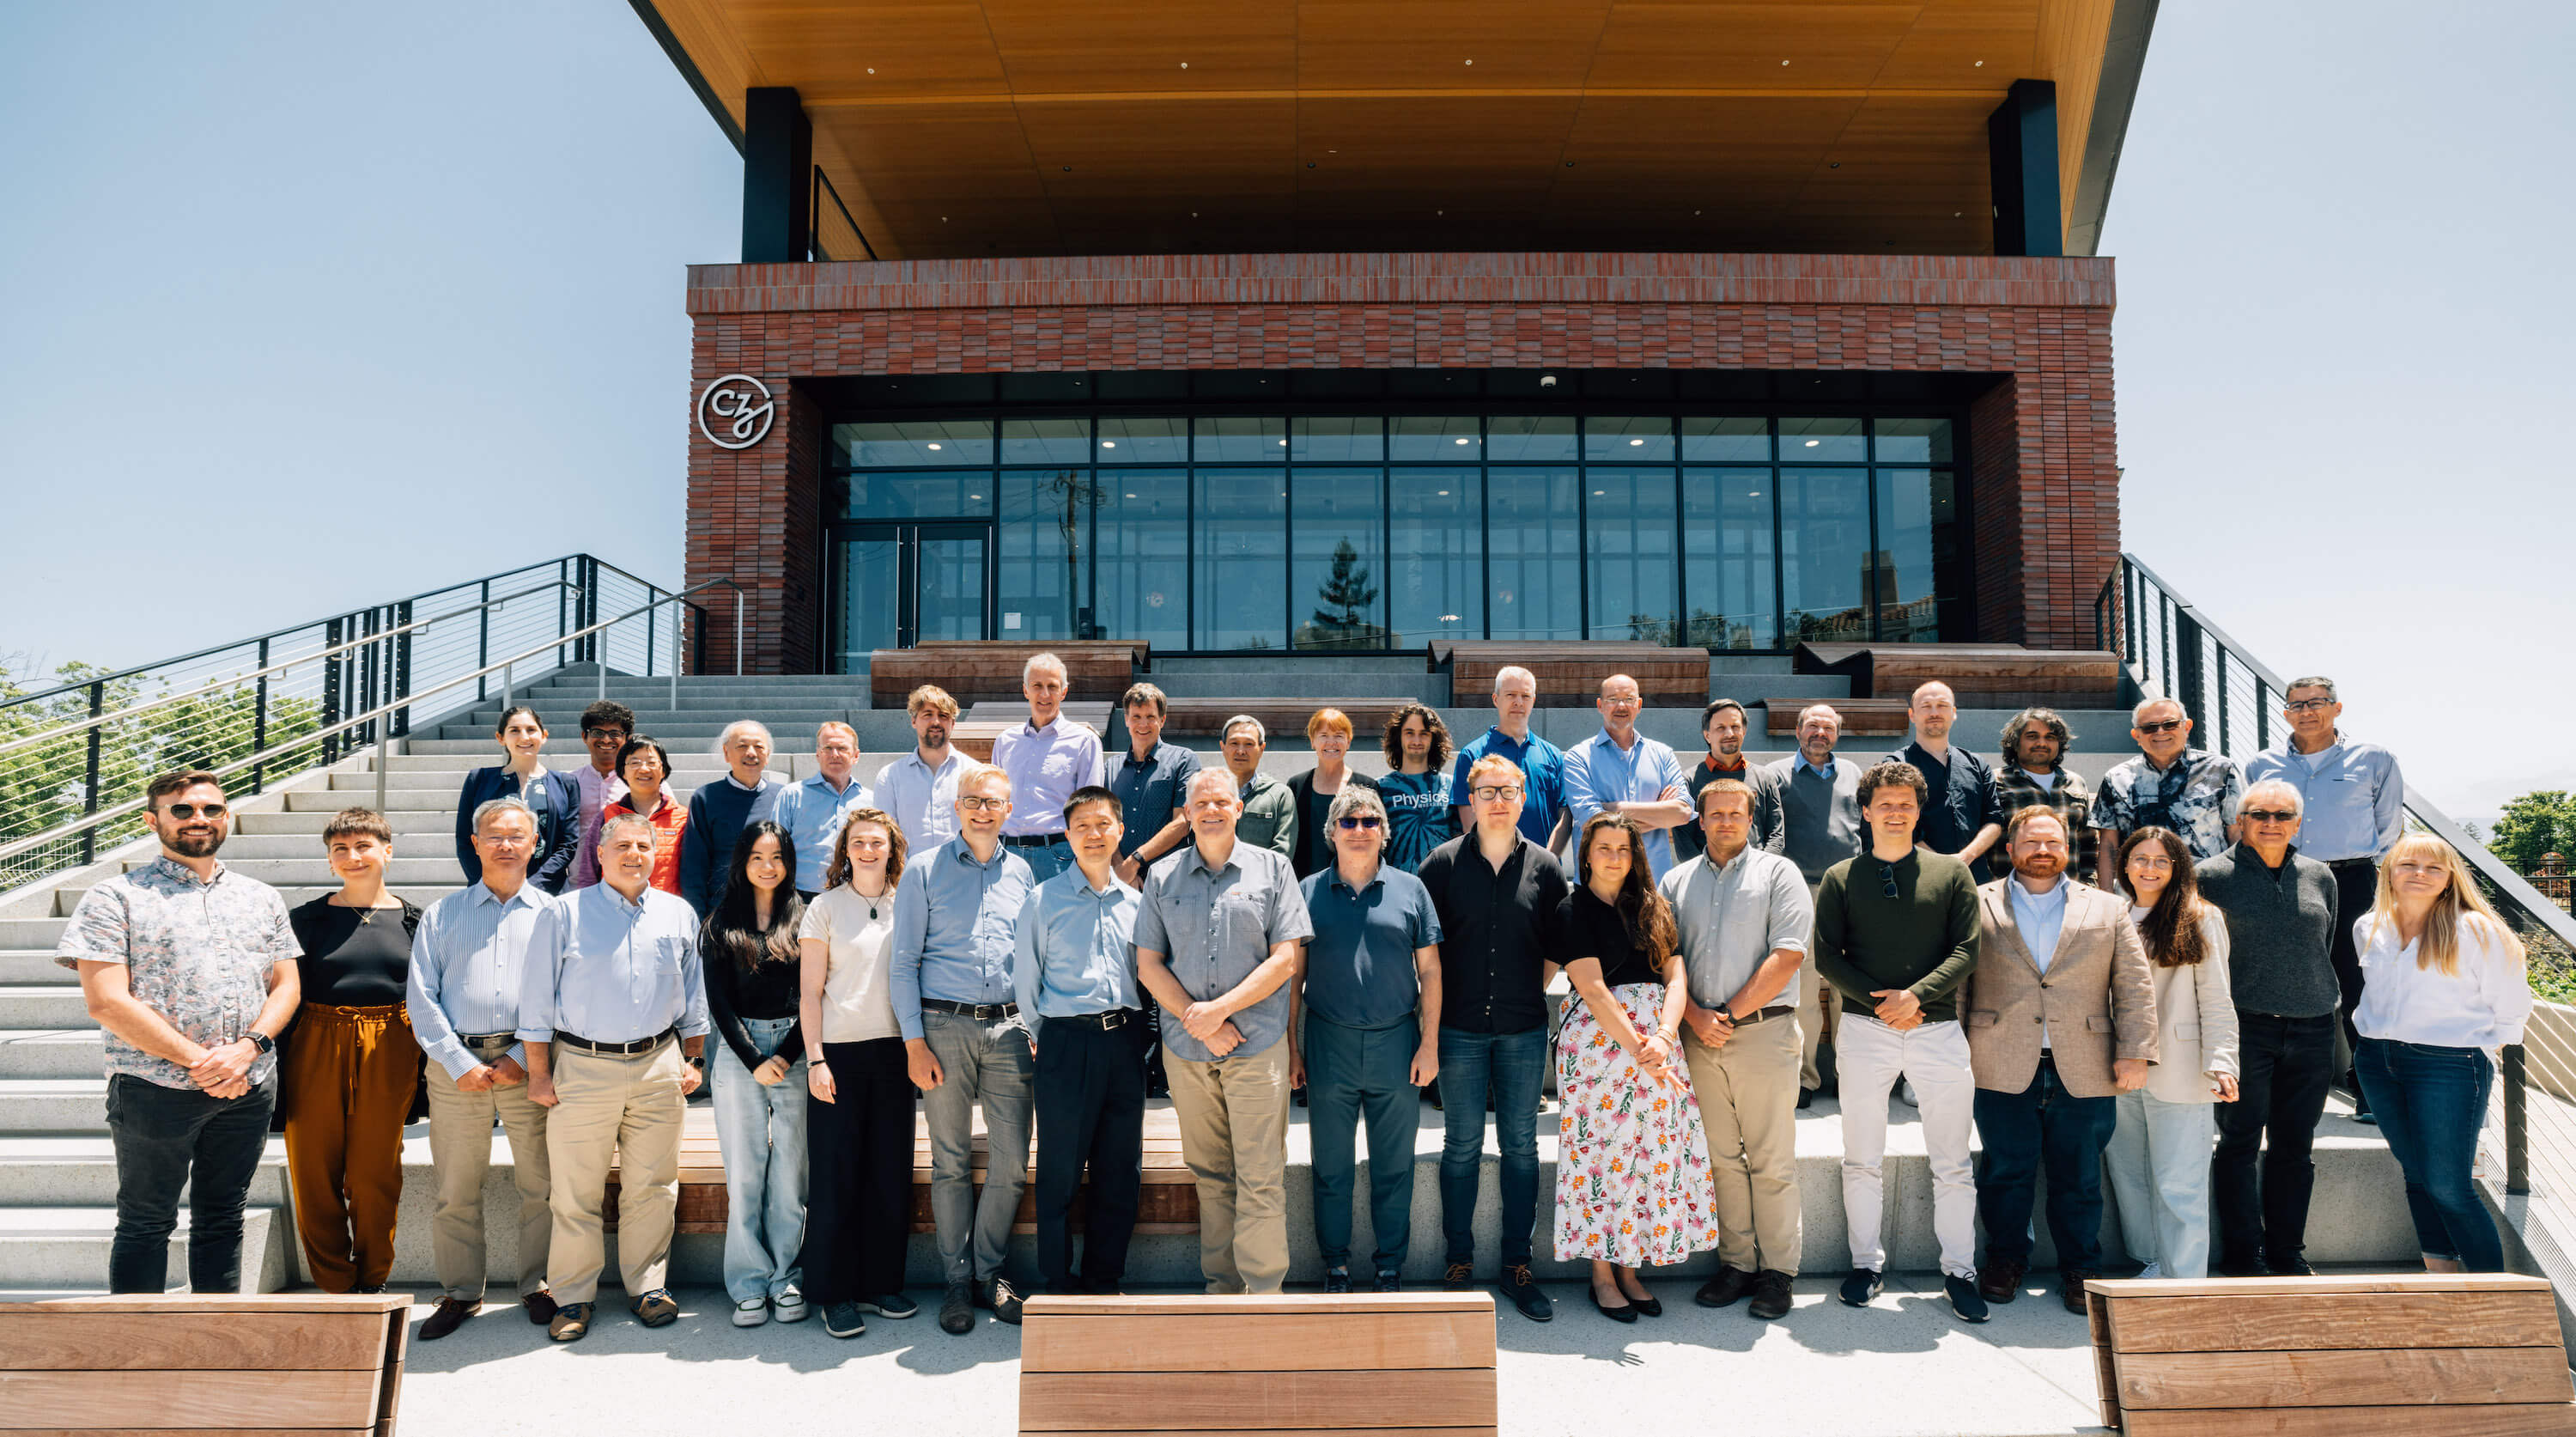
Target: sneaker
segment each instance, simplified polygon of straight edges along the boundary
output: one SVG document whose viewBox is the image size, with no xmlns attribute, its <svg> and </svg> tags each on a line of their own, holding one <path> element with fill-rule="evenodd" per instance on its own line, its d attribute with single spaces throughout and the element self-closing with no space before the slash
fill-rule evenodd
<svg viewBox="0 0 2576 1437">
<path fill-rule="evenodd" d="M 1374 1291 L 1378 1293 L 1395 1293 L 1402 1291 L 1402 1281 L 1401 1272 L 1394 1270 L 1384 1270 L 1376 1273 Z"/>
<path fill-rule="evenodd" d="M 1461 1292 L 1470 1290 L 1473 1286 L 1471 1265 L 1463 1262 L 1453 1262 L 1446 1265 L 1443 1281 L 1443 1290 L 1450 1292 Z"/>
<path fill-rule="evenodd" d="M 953 1335 L 962 1335 L 971 1331 L 975 1323 L 973 1285 L 964 1281 L 947 1284 L 939 1316 L 939 1324 L 943 1330 Z"/>
<path fill-rule="evenodd" d="M 1504 1294 L 1518 1309 L 1524 1317 L 1535 1322 L 1549 1322 L 1554 1315 L 1552 1300 L 1536 1286 L 1527 1262 L 1508 1264 L 1502 1274 L 1500 1287 Z"/>
<path fill-rule="evenodd" d="M 2356 1110 L 2351 1119 L 2358 1124 L 2374 1126 L 2378 1126 L 2378 1120 L 2372 1112 L 2366 1108 Z"/>
<path fill-rule="evenodd" d="M 1963 1322 L 1977 1324 L 1985 1323 L 1991 1314 L 1988 1304 L 1979 1291 L 1977 1282 L 1968 1278 L 1951 1276 L 1945 1278 L 1944 1288 L 1955 1315 Z"/>
<path fill-rule="evenodd" d="M 776 1321 L 782 1323 L 793 1323 L 805 1320 L 809 1311 L 809 1305 L 799 1289 L 791 1285 L 772 1299 L 773 1316 Z"/>
<path fill-rule="evenodd" d="M 1697 1290 L 1693 1299 L 1700 1307 L 1723 1308 L 1732 1305 L 1753 1290 L 1757 1274 L 1721 1265 L 1717 1273 Z"/>
<path fill-rule="evenodd" d="M 1977 1284 L 1980 1294 L 1991 1303 L 2010 1303 L 2018 1297 L 2027 1272 L 2027 1263 L 2005 1260 L 1992 1260 L 1978 1272 Z"/>
<path fill-rule="evenodd" d="M 1857 1308 L 1867 1306 L 1883 1291 L 1883 1277 L 1879 1271 L 1863 1268 L 1855 1268 L 1840 1285 L 1838 1296 L 1845 1305 Z"/>
<path fill-rule="evenodd" d="M 902 1320 L 915 1316 L 919 1310 L 918 1305 L 899 1291 L 856 1301 L 850 1305 L 863 1312 L 874 1313 L 893 1320 Z"/>
<path fill-rule="evenodd" d="M 631 1299 L 630 1307 L 641 1323 L 648 1328 L 656 1328 L 668 1325 L 677 1319 L 680 1309 L 675 1298 L 667 1289 L 654 1289 Z"/>
<path fill-rule="evenodd" d="M 548 1326 L 548 1334 L 551 1340 L 560 1343 L 578 1340 L 586 1335 L 593 1316 L 594 1303 L 586 1301 L 559 1305 Z"/>
<path fill-rule="evenodd" d="M 1764 1268 L 1755 1275 L 1752 1300 L 1748 1305 L 1748 1314 L 1755 1319 L 1769 1321 L 1785 1317 L 1792 1308 L 1791 1277 L 1786 1272 Z"/>
<path fill-rule="evenodd" d="M 769 1304 L 765 1298 L 753 1298 L 736 1302 L 732 1312 L 732 1322 L 734 1326 L 744 1328 L 755 1327 L 766 1324 L 770 1319 Z"/>
<path fill-rule="evenodd" d="M 2085 1284 L 2088 1279 L 2099 1274 L 2084 1270 L 2067 1270 L 2061 1274 L 2061 1301 L 2070 1313 L 2081 1316 L 2089 1316 L 2089 1307 Z"/>
<path fill-rule="evenodd" d="M 865 1332 L 866 1326 L 862 1313 L 862 1305 L 857 1302 L 844 1301 L 831 1304 L 825 1311 L 824 1328 L 829 1336 L 839 1339 L 856 1338 Z"/>
<path fill-rule="evenodd" d="M 1323 1292 L 1328 1295 L 1347 1295 L 1353 1290 L 1348 1269 L 1343 1267 L 1327 1268 L 1323 1283 Z"/>
<path fill-rule="evenodd" d="M 2137 1275 L 2137 1280 L 2155 1280 L 2163 1278 L 2160 1262 L 2148 1262 Z"/>
<path fill-rule="evenodd" d="M 999 1321 L 1017 1326 L 1022 1321 L 1022 1296 L 1007 1277 L 996 1276 L 989 1284 L 987 1292 L 989 1306 Z"/>
</svg>

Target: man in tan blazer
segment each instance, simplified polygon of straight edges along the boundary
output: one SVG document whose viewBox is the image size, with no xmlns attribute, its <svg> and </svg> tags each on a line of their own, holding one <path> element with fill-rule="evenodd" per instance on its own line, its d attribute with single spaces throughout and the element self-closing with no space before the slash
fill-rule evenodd
<svg viewBox="0 0 2576 1437">
<path fill-rule="evenodd" d="M 2009 816 L 2006 839 L 2013 874 L 1979 887 L 1983 950 L 1963 1003 L 1975 1092 L 1975 1117 L 1984 1151 L 1977 1179 L 1978 1210 L 1987 1235 L 1987 1257 L 1979 1272 L 1979 1291 L 1991 1302 L 2011 1302 L 2028 1271 L 2036 1177 L 2044 1164 L 2049 1183 L 2048 1219 L 2060 1269 L 2062 1299 L 2071 1312 L 2085 1312 L 2083 1281 L 2099 1267 L 2103 1215 L 2101 1159 L 2115 1126 L 2117 1095 L 2144 1085 L 2156 1047 L 2157 1021 L 2151 967 L 2122 900 L 2067 876 L 2071 844 L 2064 820 L 2051 808 L 2024 808 Z"/>
</svg>

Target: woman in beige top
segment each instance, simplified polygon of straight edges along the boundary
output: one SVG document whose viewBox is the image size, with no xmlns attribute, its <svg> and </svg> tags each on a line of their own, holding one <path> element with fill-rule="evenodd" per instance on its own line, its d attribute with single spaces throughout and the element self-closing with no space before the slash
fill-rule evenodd
<svg viewBox="0 0 2576 1437">
<path fill-rule="evenodd" d="M 888 975 L 895 890 L 905 862 L 906 841 L 892 817 L 878 808 L 862 807 L 846 816 L 819 895 L 808 905 L 800 932 L 801 982 L 800 1019 L 807 1047 L 809 1189 L 803 1272 L 809 1301 L 823 1309 L 826 1330 L 836 1338 L 855 1338 L 865 1331 L 864 1312 L 904 1319 L 918 1309 L 901 1291 L 909 1226 L 914 1139 L 914 1092 L 892 1006 Z"/>
<path fill-rule="evenodd" d="M 2191 854 L 2177 832 L 2150 825 L 2130 834 L 2117 855 L 2119 882 L 2132 898 L 2131 917 L 2152 960 L 2159 1048 L 2146 1088 L 2119 1096 L 2115 1131 L 2105 1157 L 2128 1252 L 2145 1263 L 2144 1277 L 2204 1278 L 2208 1268 L 2211 1156 L 2216 1126 L 2212 1103 L 2237 1098 L 2238 1032 L 2228 967 L 2228 936 L 2222 912 L 2199 898 Z"/>
</svg>

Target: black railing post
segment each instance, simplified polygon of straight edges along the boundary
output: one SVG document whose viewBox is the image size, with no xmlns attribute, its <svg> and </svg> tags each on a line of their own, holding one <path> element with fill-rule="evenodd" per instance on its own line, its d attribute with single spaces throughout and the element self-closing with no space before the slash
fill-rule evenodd
<svg viewBox="0 0 2576 1437">
<path fill-rule="evenodd" d="M 2176 674 L 2177 696 L 2184 705 L 2187 715 L 2199 720 L 2208 717 L 2207 698 L 2202 648 L 2202 632 L 2195 618 L 2187 610 L 2178 614 L 2176 646 L 2179 664 Z"/>
<path fill-rule="evenodd" d="M 270 678 L 263 673 L 256 684 L 252 745 L 254 754 L 266 749 L 269 689 Z M 251 792 L 255 795 L 264 791 L 265 762 L 253 765 L 251 776 Z M 257 666 L 264 671 L 269 665 L 270 642 L 263 638 L 258 644 Z"/>
<path fill-rule="evenodd" d="M 581 561 L 581 578 L 580 625 L 586 628 L 598 622 L 600 614 L 599 565 L 595 557 L 584 554 Z M 584 639 L 585 657 L 598 664 L 604 672 L 607 661 L 604 632 L 594 632 Z"/>
<path fill-rule="evenodd" d="M 480 584 L 480 602 L 485 606 L 478 609 L 478 645 L 476 667 L 479 671 L 490 664 L 489 647 L 491 621 L 491 611 L 488 606 L 491 599 L 491 585 L 488 579 Z M 477 703 L 488 697 L 488 676 L 477 678 Z"/>
<path fill-rule="evenodd" d="M 397 604 L 397 626 L 402 629 L 395 640 L 393 687 L 391 697 L 396 700 L 408 698 L 410 693 L 412 645 L 414 634 L 407 626 L 413 621 L 413 601 L 406 599 Z M 394 715 L 392 734 L 397 737 L 408 737 L 409 710 L 406 706 Z"/>
<path fill-rule="evenodd" d="M 645 644 L 645 677 L 652 677 L 654 672 L 655 647 L 657 643 L 657 629 L 658 607 L 651 607 L 646 610 L 647 628 Z M 659 595 L 658 589 L 648 585 L 647 601 L 658 601 Z"/>
<path fill-rule="evenodd" d="M 2142 622 L 2140 614 L 2141 585 L 2137 573 L 2124 559 L 2122 564 L 2127 640 L 2127 661 L 2143 669 Z"/>
<path fill-rule="evenodd" d="M 101 770 L 103 727 L 94 723 L 87 731 L 83 816 L 94 815 L 100 805 Z M 95 824 L 83 830 L 81 845 L 81 863 L 86 864 L 96 861 L 97 832 Z M 89 715 L 94 721 L 104 713 L 105 687 L 104 682 L 94 682 L 89 687 Z"/>
<path fill-rule="evenodd" d="M 564 585 L 570 583 L 569 559 L 558 560 L 558 586 L 555 591 L 558 603 L 558 636 L 560 640 L 572 627 L 569 621 L 568 596 Z M 559 668 L 569 663 L 568 654 L 570 650 L 559 642 L 557 660 Z"/>
<path fill-rule="evenodd" d="M 2257 729 L 2257 751 L 2267 750 L 2269 746 L 2269 731 L 2270 705 L 2267 698 L 2267 685 L 2258 678 L 2255 684 L 2254 696 L 2255 700 Z"/>
<path fill-rule="evenodd" d="M 324 661 L 321 726 L 324 731 L 319 759 L 325 765 L 334 761 L 342 749 L 342 736 L 335 730 L 343 714 L 343 663 L 336 655 Z M 336 649 L 344 638 L 344 619 L 334 618 L 326 623 L 325 649 Z"/>
<path fill-rule="evenodd" d="M 2215 743 L 2211 745 L 2211 751 L 2223 756 L 2227 755 L 2231 721 L 2228 681 L 2228 649 L 2222 644 L 2216 648 L 2217 665 Z"/>
<path fill-rule="evenodd" d="M 2519 1196 L 2529 1194 L 2528 1155 L 2527 1079 L 2525 1049 L 2521 1044 L 2506 1046 L 2502 1051 L 2504 1070 L 2506 1189 L 2508 1195 Z"/>
</svg>

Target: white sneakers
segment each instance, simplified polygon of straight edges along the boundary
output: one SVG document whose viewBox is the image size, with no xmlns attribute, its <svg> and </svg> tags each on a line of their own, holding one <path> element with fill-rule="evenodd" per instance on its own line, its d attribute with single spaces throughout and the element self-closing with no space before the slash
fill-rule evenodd
<svg viewBox="0 0 2576 1437">
<path fill-rule="evenodd" d="M 770 1319 L 769 1304 L 765 1298 L 744 1299 L 734 1305 L 732 1317 L 733 1324 L 738 1327 L 755 1327 L 767 1323 Z"/>
<path fill-rule="evenodd" d="M 807 1302 L 798 1288 L 790 1286 L 779 1293 L 773 1302 L 775 1320 L 781 1323 L 793 1323 L 805 1320 L 809 1311 Z"/>
</svg>

